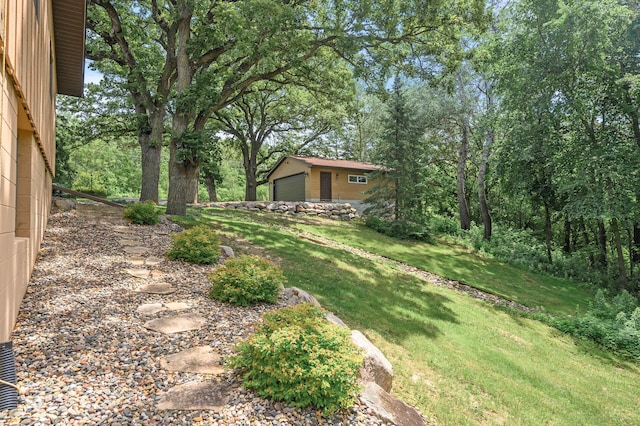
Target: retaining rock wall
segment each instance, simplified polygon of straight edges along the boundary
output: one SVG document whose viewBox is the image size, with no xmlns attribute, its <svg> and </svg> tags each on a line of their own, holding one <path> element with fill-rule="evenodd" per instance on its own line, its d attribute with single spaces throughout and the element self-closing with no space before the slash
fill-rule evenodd
<svg viewBox="0 0 640 426">
<path fill-rule="evenodd" d="M 215 202 L 202 204 L 202 206 L 220 208 L 229 208 L 252 211 L 260 211 L 270 213 L 275 213 L 295 215 L 310 215 L 345 220 L 351 220 L 359 216 L 357 212 L 349 203 L 326 203 L 304 202 L 290 202 L 279 201 L 275 202 Z"/>
</svg>

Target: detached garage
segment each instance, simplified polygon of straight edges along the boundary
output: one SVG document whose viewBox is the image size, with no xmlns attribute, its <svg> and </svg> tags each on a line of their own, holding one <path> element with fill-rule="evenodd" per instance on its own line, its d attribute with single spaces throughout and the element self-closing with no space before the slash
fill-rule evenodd
<svg viewBox="0 0 640 426">
<path fill-rule="evenodd" d="M 382 171 L 382 167 L 367 163 L 344 160 L 334 160 L 311 157 L 293 156 L 284 156 L 267 175 L 271 201 L 350 202 L 357 202 L 367 198 L 365 192 L 378 184 L 378 179 L 371 176 L 371 172 Z"/>
<path fill-rule="evenodd" d="M 305 173 L 299 173 L 297 174 L 280 178 L 273 181 L 273 195 L 272 200 L 283 201 L 300 201 L 305 199 Z"/>
</svg>

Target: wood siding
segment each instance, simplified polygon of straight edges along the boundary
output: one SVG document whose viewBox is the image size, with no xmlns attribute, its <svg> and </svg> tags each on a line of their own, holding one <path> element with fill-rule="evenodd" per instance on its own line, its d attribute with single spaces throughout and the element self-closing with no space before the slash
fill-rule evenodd
<svg viewBox="0 0 640 426">
<path fill-rule="evenodd" d="M 321 201 L 321 190 L 320 177 L 322 172 L 331 173 L 331 201 L 337 202 L 362 201 L 369 196 L 365 192 L 377 185 L 379 181 L 370 177 L 371 172 L 362 170 L 338 168 L 310 166 L 306 163 L 294 158 L 286 158 L 269 174 L 270 200 L 274 200 L 273 184 L 275 180 L 305 172 L 305 201 Z M 368 182 L 365 184 L 348 182 L 348 175 L 368 176 Z"/>
<path fill-rule="evenodd" d="M 302 173 L 307 173 L 305 176 L 305 199 L 308 199 L 309 195 L 309 167 L 304 163 L 298 160 L 286 158 L 269 177 L 269 199 L 274 201 L 274 196 L 273 185 L 275 180 L 285 177 L 295 175 Z"/>
<path fill-rule="evenodd" d="M 4 59 L 5 69 L 0 69 L 0 82 L 2 86 L 0 94 L 1 115 L 0 120 L 0 343 L 10 340 L 11 334 L 30 276 L 45 228 L 51 200 L 51 183 L 55 161 L 55 113 L 56 76 L 52 61 L 56 61 L 52 38 L 53 26 L 51 11 L 52 1 L 40 0 L 37 17 L 33 0 L 0 1 L 0 10 L 6 22 L 0 40 L 0 61 Z"/>
<path fill-rule="evenodd" d="M 348 182 L 348 175 L 366 175 L 366 172 L 359 170 L 336 169 L 322 168 L 312 168 L 310 176 L 310 195 L 307 200 L 314 201 L 318 201 L 321 199 L 320 188 L 320 172 L 331 172 L 332 190 L 332 200 L 335 202 L 346 201 L 360 201 L 369 197 L 364 192 L 374 187 L 378 181 L 369 179 L 367 184 L 357 184 Z"/>
</svg>

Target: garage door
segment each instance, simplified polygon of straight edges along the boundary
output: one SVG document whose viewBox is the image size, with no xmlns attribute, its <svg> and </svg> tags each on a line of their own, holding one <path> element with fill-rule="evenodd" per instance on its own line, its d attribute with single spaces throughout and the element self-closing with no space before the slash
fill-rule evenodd
<svg viewBox="0 0 640 426">
<path fill-rule="evenodd" d="M 305 177 L 304 173 L 294 175 L 274 180 L 274 201 L 305 201 Z"/>
</svg>

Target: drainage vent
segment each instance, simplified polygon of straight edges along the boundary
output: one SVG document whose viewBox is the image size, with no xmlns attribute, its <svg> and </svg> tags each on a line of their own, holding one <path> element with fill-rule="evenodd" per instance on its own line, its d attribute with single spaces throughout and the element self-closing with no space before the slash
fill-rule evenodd
<svg viewBox="0 0 640 426">
<path fill-rule="evenodd" d="M 5 343 L 0 343 L 0 380 L 13 384 L 16 384 L 16 372 L 14 355 L 13 351 L 12 342 L 7 342 Z M 0 383 L 0 411 L 14 409 L 17 407 L 18 395 L 16 388 Z"/>
</svg>

